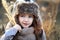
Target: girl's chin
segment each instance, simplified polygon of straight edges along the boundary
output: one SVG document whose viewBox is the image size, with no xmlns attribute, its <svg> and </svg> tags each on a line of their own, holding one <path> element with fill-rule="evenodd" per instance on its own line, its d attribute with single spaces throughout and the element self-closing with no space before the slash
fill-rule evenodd
<svg viewBox="0 0 60 40">
<path fill-rule="evenodd" d="M 28 28 L 30 26 L 23 26 L 24 28 Z"/>
</svg>

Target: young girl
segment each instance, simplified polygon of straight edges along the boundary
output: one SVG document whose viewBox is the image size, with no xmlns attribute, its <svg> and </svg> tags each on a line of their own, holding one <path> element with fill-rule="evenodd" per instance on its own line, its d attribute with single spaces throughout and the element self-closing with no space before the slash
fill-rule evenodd
<svg viewBox="0 0 60 40">
<path fill-rule="evenodd" d="M 16 9 L 14 13 L 15 13 L 14 18 L 16 23 L 17 24 L 12 27 L 6 30 L 6 31 L 2 37 L 1 40 L 46 40 L 46 36 L 44 30 L 42 28 L 42 23 L 41 18 L 39 14 L 39 8 L 37 4 L 38 3 L 23 2 L 25 3 L 17 3 L 16 5 Z"/>
</svg>

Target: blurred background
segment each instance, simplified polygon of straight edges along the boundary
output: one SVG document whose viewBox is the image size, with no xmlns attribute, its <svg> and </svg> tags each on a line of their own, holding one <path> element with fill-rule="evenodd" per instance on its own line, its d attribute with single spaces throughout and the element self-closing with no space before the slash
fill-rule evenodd
<svg viewBox="0 0 60 40">
<path fill-rule="evenodd" d="M 37 2 L 40 7 L 40 10 L 43 21 L 43 27 L 46 33 L 47 39 L 48 40 L 60 40 L 60 0 L 35 0 L 33 1 Z M 16 0 L 0 0 L 0 38 L 2 36 L 5 31 L 5 28 L 7 24 L 9 21 L 8 17 L 6 16 L 7 10 L 6 9 L 8 9 L 11 14 L 11 10 L 12 10 L 10 6 L 13 5 Z M 7 8 L 5 8 L 5 7 L 6 7 Z"/>
</svg>

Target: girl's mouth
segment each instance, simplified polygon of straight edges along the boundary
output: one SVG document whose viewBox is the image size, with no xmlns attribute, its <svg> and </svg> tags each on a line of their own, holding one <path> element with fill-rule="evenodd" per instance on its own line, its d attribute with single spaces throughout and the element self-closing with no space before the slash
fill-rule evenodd
<svg viewBox="0 0 60 40">
<path fill-rule="evenodd" d="M 27 23 L 22 23 L 26 26 L 29 24 Z"/>
</svg>

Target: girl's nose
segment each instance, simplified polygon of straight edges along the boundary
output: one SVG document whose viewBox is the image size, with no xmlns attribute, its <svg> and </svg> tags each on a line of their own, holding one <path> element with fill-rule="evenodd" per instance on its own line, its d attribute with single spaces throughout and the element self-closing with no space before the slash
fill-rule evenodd
<svg viewBox="0 0 60 40">
<path fill-rule="evenodd" d="M 29 18 L 27 17 L 23 20 L 26 22 L 30 21 L 29 20 Z"/>
</svg>

